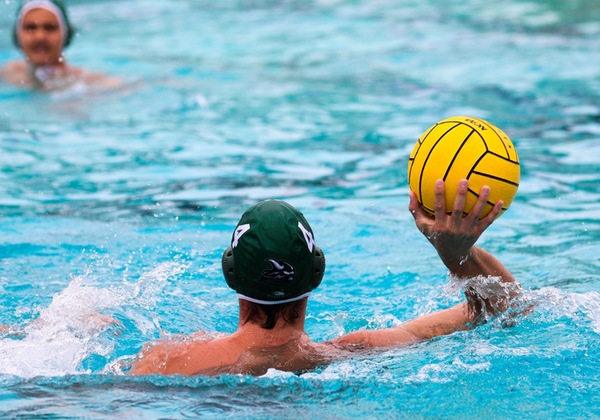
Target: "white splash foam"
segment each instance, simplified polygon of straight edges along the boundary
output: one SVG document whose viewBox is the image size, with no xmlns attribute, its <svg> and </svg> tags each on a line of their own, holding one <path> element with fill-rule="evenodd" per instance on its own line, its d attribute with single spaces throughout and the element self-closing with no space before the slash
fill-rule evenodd
<svg viewBox="0 0 600 420">
<path fill-rule="evenodd" d="M 575 320 L 582 318 L 582 317 L 588 320 L 593 331 L 600 334 L 600 293 L 596 292 L 590 292 L 581 294 L 566 292 L 556 288 L 550 287 L 538 290 L 536 294 L 538 295 L 537 300 L 539 306 L 553 317 L 561 317 L 565 316 Z"/>
<path fill-rule="evenodd" d="M 268 378 L 295 378 L 296 376 L 293 372 L 289 372 L 278 370 L 273 368 L 269 368 L 265 374 L 261 377 Z"/>
<path fill-rule="evenodd" d="M 87 275 L 75 277 L 63 291 L 55 295 L 49 306 L 41 311 L 36 319 L 19 332 L 20 338 L 8 337 L 0 339 L 0 374 L 5 374 L 28 378 L 38 376 L 60 376 L 83 373 L 80 366 L 83 361 L 92 354 L 107 356 L 113 352 L 111 341 L 103 338 L 102 333 L 113 325 L 113 319 L 102 313 L 129 303 L 149 307 L 155 304 L 160 293 L 169 278 L 182 272 L 185 267 L 176 263 L 164 263 L 142 276 L 136 283 L 103 289 L 85 285 Z"/>
<path fill-rule="evenodd" d="M 593 330 L 600 335 L 600 293 L 596 292 L 591 292 L 583 295 L 579 295 L 580 302 L 580 307 L 583 312 L 588 316 L 591 322 Z"/>
<path fill-rule="evenodd" d="M 487 362 L 469 364 L 465 363 L 458 357 L 456 357 L 451 364 L 441 363 L 433 363 L 427 364 L 421 367 L 418 372 L 405 378 L 404 383 L 444 383 L 451 382 L 458 375 L 462 372 L 475 373 L 489 369 L 491 363 Z"/>
</svg>

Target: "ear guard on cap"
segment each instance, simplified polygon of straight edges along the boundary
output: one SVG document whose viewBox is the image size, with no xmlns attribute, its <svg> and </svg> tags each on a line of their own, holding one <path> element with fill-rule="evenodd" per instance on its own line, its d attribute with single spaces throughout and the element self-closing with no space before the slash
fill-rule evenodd
<svg viewBox="0 0 600 420">
<path fill-rule="evenodd" d="M 234 267 L 234 263 L 233 250 L 231 246 L 226 249 L 222 255 L 222 271 L 227 284 L 231 289 L 236 290 L 236 283 L 235 279 L 236 279 Z"/>
<path fill-rule="evenodd" d="M 237 290 L 233 251 L 232 247 L 230 245 L 224 252 L 222 256 L 222 271 L 227 284 L 232 290 Z M 313 290 L 319 286 L 323 278 L 325 270 L 326 264 L 324 253 L 318 246 L 314 245 L 315 249 L 314 254 L 314 264 L 310 286 L 310 290 Z"/>
<path fill-rule="evenodd" d="M 320 284 L 323 278 L 326 266 L 326 262 L 324 253 L 319 247 L 315 245 L 314 259 L 314 263 L 312 275 L 312 290 L 316 289 Z"/>
</svg>

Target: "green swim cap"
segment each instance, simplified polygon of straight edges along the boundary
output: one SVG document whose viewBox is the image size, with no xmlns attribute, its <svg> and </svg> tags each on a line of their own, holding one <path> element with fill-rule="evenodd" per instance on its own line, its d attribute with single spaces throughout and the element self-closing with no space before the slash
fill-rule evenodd
<svg viewBox="0 0 600 420">
<path fill-rule="evenodd" d="M 286 202 L 275 200 L 268 200 L 257 204 L 246 211 L 242 216 L 232 236 L 231 246 L 224 252 L 222 259 L 223 273 L 228 285 L 238 293 L 238 297 L 255 303 L 266 304 L 277 304 L 295 301 L 307 296 L 320 284 L 324 273 L 325 261 L 323 253 L 315 244 L 312 229 L 302 214 Z"/>
</svg>

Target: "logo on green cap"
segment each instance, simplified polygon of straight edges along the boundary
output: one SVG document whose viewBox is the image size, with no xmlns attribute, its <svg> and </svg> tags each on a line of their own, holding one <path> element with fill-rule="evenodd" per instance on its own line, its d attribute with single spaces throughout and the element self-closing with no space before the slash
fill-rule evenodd
<svg viewBox="0 0 600 420">
<path fill-rule="evenodd" d="M 273 259 L 269 258 L 265 260 L 271 264 L 271 268 L 263 270 L 261 274 L 261 279 L 278 280 L 285 280 L 289 282 L 294 281 L 295 272 L 294 268 L 290 264 L 285 261 L 281 260 L 277 261 Z"/>
</svg>

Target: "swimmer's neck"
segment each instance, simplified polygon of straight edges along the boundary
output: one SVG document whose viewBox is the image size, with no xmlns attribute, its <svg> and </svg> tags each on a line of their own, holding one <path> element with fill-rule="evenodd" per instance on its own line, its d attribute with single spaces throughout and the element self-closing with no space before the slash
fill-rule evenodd
<svg viewBox="0 0 600 420">
<path fill-rule="evenodd" d="M 307 336 L 304 327 L 305 325 L 306 301 L 299 307 L 297 317 L 291 322 L 286 321 L 283 316 L 278 318 L 273 328 L 267 329 L 261 325 L 264 320 L 258 320 L 254 321 L 250 320 L 246 321 L 250 303 L 240 298 L 239 303 L 240 313 L 238 327 L 234 335 L 240 337 L 253 337 L 252 341 L 264 344 L 280 345 L 298 340 L 306 340 Z"/>
<path fill-rule="evenodd" d="M 241 326 L 233 333 L 232 337 L 240 339 L 263 346 L 275 346 L 288 345 L 297 342 L 303 342 L 308 339 L 308 335 L 304 330 L 303 325 L 278 324 L 273 329 L 266 329 L 255 323 L 248 323 Z"/>
</svg>

